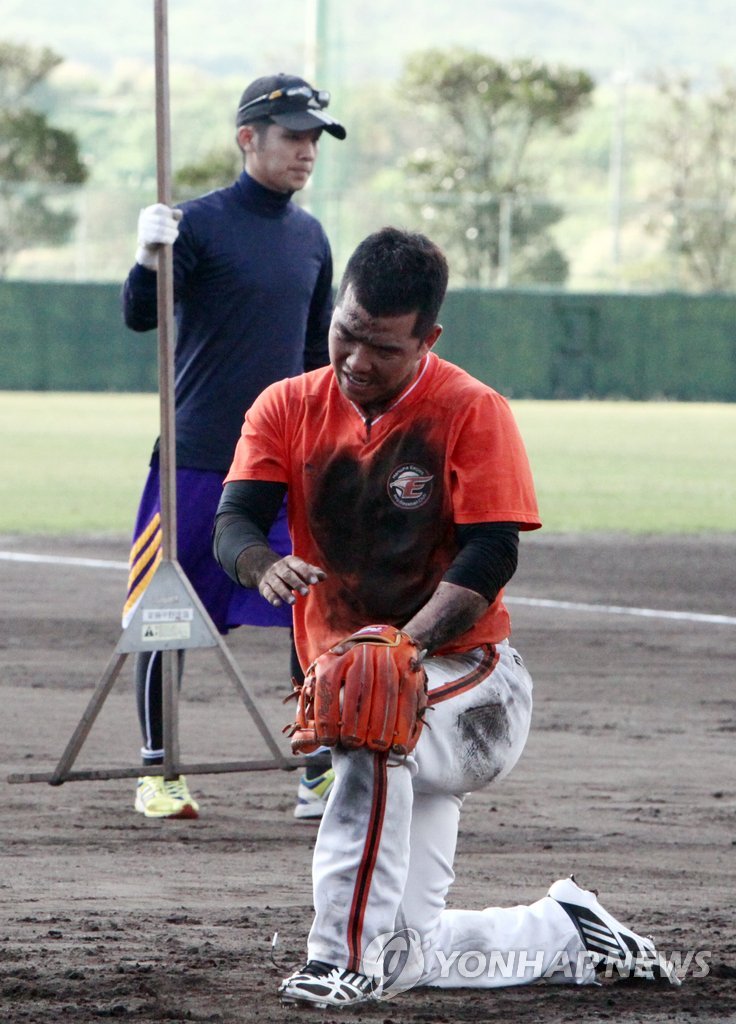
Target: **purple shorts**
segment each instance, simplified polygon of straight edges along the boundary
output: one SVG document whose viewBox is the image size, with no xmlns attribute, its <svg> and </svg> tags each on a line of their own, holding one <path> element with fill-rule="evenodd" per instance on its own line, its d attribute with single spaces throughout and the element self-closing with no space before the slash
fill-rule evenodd
<svg viewBox="0 0 736 1024">
<path fill-rule="evenodd" d="M 223 634 L 233 627 L 240 625 L 291 627 L 292 613 L 290 606 L 273 607 L 254 589 L 246 589 L 235 584 L 216 562 L 212 552 L 212 534 L 214 519 L 222 491 L 222 475 L 213 471 L 180 468 L 176 470 L 177 538 L 178 561 L 218 629 Z M 134 543 L 147 530 L 152 519 L 160 510 L 159 459 L 153 459 L 140 502 L 134 532 Z M 284 502 L 268 536 L 270 546 L 281 555 L 291 554 L 291 546 L 286 517 L 286 506 Z M 145 557 L 139 554 L 142 575 L 146 568 Z"/>
</svg>

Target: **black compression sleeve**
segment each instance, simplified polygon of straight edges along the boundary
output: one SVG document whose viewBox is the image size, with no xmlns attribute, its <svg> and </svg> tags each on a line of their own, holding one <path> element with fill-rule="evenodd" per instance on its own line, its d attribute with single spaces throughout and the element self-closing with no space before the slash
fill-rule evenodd
<svg viewBox="0 0 736 1024">
<path fill-rule="evenodd" d="M 518 564 L 519 526 L 514 523 L 485 523 L 456 525 L 456 533 L 461 549 L 443 577 L 444 581 L 475 591 L 491 602 L 499 592 L 512 577 Z"/>
<path fill-rule="evenodd" d="M 216 515 L 213 532 L 213 550 L 215 558 L 223 569 L 235 582 L 239 582 L 236 570 L 237 558 L 244 549 L 256 544 L 268 546 L 267 535 L 277 515 L 287 489 L 286 484 L 264 481 L 233 481 L 225 484 Z"/>
</svg>

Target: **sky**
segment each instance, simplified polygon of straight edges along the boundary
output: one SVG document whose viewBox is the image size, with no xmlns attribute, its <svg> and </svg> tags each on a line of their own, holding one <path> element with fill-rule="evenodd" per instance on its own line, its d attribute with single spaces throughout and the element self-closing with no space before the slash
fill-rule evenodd
<svg viewBox="0 0 736 1024">
<path fill-rule="evenodd" d="M 314 24 L 322 26 L 320 38 L 328 41 L 329 74 L 341 80 L 395 79 L 405 54 L 415 49 L 463 45 L 502 58 L 532 55 L 585 68 L 600 81 L 624 72 L 637 76 L 658 67 L 677 68 L 705 81 L 719 67 L 736 61 L 736 21 L 731 0 L 646 0 L 521 0 L 404 0 L 400 5 L 393 0 L 281 0 L 277 3 L 239 0 L 157 0 L 168 17 L 170 62 L 194 64 L 215 75 L 258 74 L 277 63 L 294 67 L 314 58 Z M 50 46 L 66 59 L 90 64 L 102 70 L 119 60 L 153 61 L 153 23 L 156 0 L 3 0 L 2 39 Z"/>
</svg>

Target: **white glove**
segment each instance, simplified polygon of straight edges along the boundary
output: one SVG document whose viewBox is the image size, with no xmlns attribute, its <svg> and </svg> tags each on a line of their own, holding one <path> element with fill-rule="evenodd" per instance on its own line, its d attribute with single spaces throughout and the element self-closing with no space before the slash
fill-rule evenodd
<svg viewBox="0 0 736 1024">
<path fill-rule="evenodd" d="M 158 267 L 158 253 L 162 245 L 173 244 L 179 234 L 179 223 L 182 217 L 182 211 L 160 203 L 157 203 L 141 209 L 138 220 L 138 248 L 136 252 L 136 262 L 149 269 L 156 271 Z"/>
</svg>

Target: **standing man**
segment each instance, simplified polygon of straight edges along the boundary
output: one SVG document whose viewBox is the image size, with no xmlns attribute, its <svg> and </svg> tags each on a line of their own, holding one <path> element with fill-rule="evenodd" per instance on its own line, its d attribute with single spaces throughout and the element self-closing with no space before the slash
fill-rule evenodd
<svg viewBox="0 0 736 1024">
<path fill-rule="evenodd" d="M 175 401 L 178 555 L 181 566 L 222 634 L 239 624 L 292 627 L 291 608 L 272 606 L 257 594 L 235 587 L 211 556 L 210 534 L 224 476 L 230 464 L 245 411 L 268 384 L 327 364 L 327 335 L 332 308 L 332 260 L 329 242 L 319 222 L 291 200 L 309 182 L 323 131 L 342 141 L 347 131 L 325 111 L 330 97 L 295 75 L 279 74 L 255 79 L 242 94 L 236 116 L 236 139 L 244 159 L 244 171 L 233 185 L 181 204 L 176 210 L 157 203 L 140 211 L 136 260 L 122 289 L 125 324 L 137 332 L 157 327 L 157 265 L 160 246 L 173 243 L 174 300 L 177 329 L 175 356 Z M 161 558 L 158 441 L 138 511 L 130 562 L 129 589 L 122 619 L 125 626 Z M 163 764 L 161 652 L 137 654 L 135 674 L 144 766 Z M 171 781 L 143 774 L 137 785 L 135 809 L 149 817 L 198 817 L 198 804 L 190 794 L 184 776 Z M 300 781 L 295 817 L 320 817 L 334 777 L 328 761 L 321 757 Z M 276 517 L 268 541 L 284 557 L 291 550 L 283 508 Z M 180 676 L 185 652 L 179 652 Z M 300 671 L 293 657 L 292 673 Z"/>
<path fill-rule="evenodd" d="M 313 859 L 314 916 L 305 966 L 280 984 L 281 1001 L 323 1008 L 363 1002 L 416 984 L 449 987 L 526 983 L 551 975 L 580 983 L 593 981 L 595 964 L 632 956 L 653 977 L 673 973 L 651 943 L 623 926 L 570 878 L 555 882 L 546 896 L 530 906 L 447 911 L 444 904 L 452 880 L 459 815 L 465 793 L 504 778 L 522 754 L 530 725 L 533 681 L 509 640 L 510 624 L 502 590 L 516 569 L 519 533 L 541 526 L 526 452 L 508 404 L 498 393 L 433 353 L 448 273 L 443 253 L 425 236 L 387 228 L 363 240 L 349 260 L 339 291 L 329 336 L 331 366 L 274 384 L 249 408 L 218 510 L 214 542 L 217 559 L 237 583 L 257 590 L 275 607 L 293 607 L 297 652 L 308 674 L 300 696 L 294 738 L 300 750 L 332 733 L 335 784 L 318 833 Z M 416 713 L 400 748 L 377 743 L 400 687 L 422 672 L 426 727 Z M 283 556 L 271 547 L 266 534 L 286 490 L 294 554 Z M 468 950 L 482 971 L 462 972 Z M 493 963 L 514 956 L 511 972 Z M 395 712 L 396 735 L 407 717 Z"/>
</svg>

